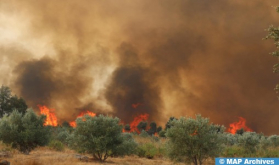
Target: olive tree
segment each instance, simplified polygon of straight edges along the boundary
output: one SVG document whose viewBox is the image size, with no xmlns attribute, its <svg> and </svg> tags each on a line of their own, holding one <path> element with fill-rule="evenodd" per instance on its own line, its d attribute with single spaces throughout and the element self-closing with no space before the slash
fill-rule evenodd
<svg viewBox="0 0 279 165">
<path fill-rule="evenodd" d="M 121 122 L 118 118 L 114 118 L 106 116 L 100 115 L 96 117 L 92 117 L 87 115 L 82 118 L 78 118 L 76 121 L 77 125 L 73 132 L 69 138 L 69 142 L 71 147 L 79 152 L 85 152 L 91 154 L 94 158 L 104 162 L 109 156 L 115 156 L 127 154 L 125 149 L 120 145 L 129 146 L 133 146 L 123 142 L 128 139 L 131 141 L 130 136 L 126 134 L 122 136 L 122 126 L 118 124 Z M 120 153 L 122 151 L 125 153 Z"/>
<path fill-rule="evenodd" d="M 15 95 L 12 95 L 11 89 L 9 87 L 5 86 L 2 85 L 0 88 L 0 117 L 1 117 L 5 114 L 10 114 L 15 109 L 21 113 L 25 113 L 27 109 L 27 106 L 25 100 Z"/>
<path fill-rule="evenodd" d="M 256 152 L 258 147 L 259 147 L 261 136 L 258 134 L 254 132 L 246 132 L 241 135 L 239 135 L 238 140 L 238 145 L 244 148 L 245 152 L 248 154 L 252 154 Z"/>
<path fill-rule="evenodd" d="M 267 37 L 266 35 L 265 39 L 270 39 L 274 40 L 274 43 L 277 49 L 277 50 L 274 51 L 270 53 L 273 56 L 277 58 L 278 61 L 279 59 L 279 50 L 278 52 L 279 46 L 279 27 L 274 27 L 272 24 L 267 30 L 268 32 Z M 274 73 L 278 73 L 279 71 L 279 62 L 277 62 L 277 63 L 273 65 L 273 71 Z M 275 88 L 275 90 L 279 91 L 279 84 L 277 84 Z M 276 7 L 277 12 L 279 13 L 279 7 Z"/>
<path fill-rule="evenodd" d="M 279 136 L 277 135 L 272 135 L 267 138 L 267 139 L 272 147 L 278 147 L 279 145 Z"/>
<path fill-rule="evenodd" d="M 200 164 L 201 165 L 206 158 L 212 158 L 218 156 L 222 149 L 223 135 L 223 131 L 226 129 L 222 126 L 216 125 L 209 123 L 209 119 L 201 117 L 202 116 L 197 114 L 196 119 L 192 118 L 188 118 L 182 117 L 177 120 L 173 120 L 171 123 L 172 126 L 168 129 L 166 134 L 169 139 L 167 146 L 167 148 L 169 155 L 172 160 L 184 162 L 192 162 L 196 165 Z"/>
<path fill-rule="evenodd" d="M 50 134 L 49 130 L 48 128 L 43 126 L 45 118 L 45 116 L 37 116 L 32 109 L 29 109 L 24 115 L 16 110 L 13 111 L 9 116 L 5 115 L 4 116 L 0 121 L 0 138 L 4 143 L 11 144 L 13 148 L 17 148 L 18 149 L 22 152 L 27 154 L 33 149 L 38 146 L 42 146 L 47 144 L 49 140 Z"/>
</svg>

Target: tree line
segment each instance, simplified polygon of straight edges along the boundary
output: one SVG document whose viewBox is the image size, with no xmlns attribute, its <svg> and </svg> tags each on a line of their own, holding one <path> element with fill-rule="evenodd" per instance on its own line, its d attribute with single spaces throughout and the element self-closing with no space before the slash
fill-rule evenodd
<svg viewBox="0 0 279 165">
<path fill-rule="evenodd" d="M 189 117 L 181 117 L 179 118 L 171 117 L 165 125 L 164 129 L 153 122 L 149 123 L 150 128 L 147 130 L 147 122 L 143 121 L 138 124 L 138 129 L 141 130 L 140 136 L 136 133 L 123 133 L 122 129 L 129 130 L 129 125 L 120 125 L 120 118 L 101 115 L 94 117 L 86 116 L 76 119 L 77 126 L 73 128 L 66 122 L 56 127 L 44 126 L 45 116 L 36 114 L 32 109 L 27 109 L 24 99 L 12 96 L 9 88 L 2 86 L 0 90 L 0 95 L 2 99 L 0 105 L 9 109 L 2 108 L 3 115 L 0 120 L 0 140 L 25 154 L 27 154 L 38 146 L 43 146 L 47 145 L 58 150 L 63 150 L 63 146 L 67 146 L 72 149 L 80 153 L 87 153 L 97 160 L 104 161 L 109 157 L 119 157 L 127 155 L 135 155 L 153 158 L 157 150 L 152 143 L 140 143 L 135 140 L 136 137 L 151 138 L 155 141 L 165 140 L 166 142 L 161 146 L 160 150 L 164 150 L 166 156 L 176 162 L 194 163 L 196 165 L 201 165 L 206 160 L 220 156 L 239 157 L 261 155 L 265 157 L 278 157 L 277 150 L 273 151 L 279 144 L 279 135 L 266 136 L 252 132 L 246 132 L 242 129 L 238 130 L 235 136 L 225 132 L 225 127 L 211 123 L 209 119 L 197 114 L 195 118 Z M 11 104 L 10 98 L 16 98 L 20 104 Z M 154 136 L 155 132 L 159 132 L 160 137 Z M 18 110 L 18 107 L 23 109 Z"/>
</svg>

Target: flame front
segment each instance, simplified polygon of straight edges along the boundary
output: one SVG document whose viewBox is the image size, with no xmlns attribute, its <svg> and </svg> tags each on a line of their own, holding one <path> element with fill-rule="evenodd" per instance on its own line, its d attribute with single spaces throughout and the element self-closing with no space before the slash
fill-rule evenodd
<svg viewBox="0 0 279 165">
<path fill-rule="evenodd" d="M 82 112 L 76 117 L 78 118 L 79 117 L 83 117 L 84 115 L 88 115 L 92 117 L 95 117 L 96 115 L 96 114 L 87 110 L 88 111 Z M 69 126 L 76 127 L 76 122 L 74 121 L 68 123 L 71 125 Z"/>
<path fill-rule="evenodd" d="M 140 132 L 137 127 L 140 122 L 142 121 L 146 121 L 148 119 L 149 115 L 150 114 L 145 114 L 147 113 L 139 115 L 135 117 L 134 118 L 133 120 L 130 124 L 130 131 L 128 132 L 137 132 L 139 134 Z M 123 131 L 124 132 L 125 132 L 124 128 Z"/>
<path fill-rule="evenodd" d="M 50 109 L 45 106 L 39 105 L 38 106 L 40 110 L 40 114 L 43 115 L 47 116 L 46 117 L 46 119 L 44 123 L 44 126 L 56 126 L 58 125 L 57 118 L 54 112 L 55 111 L 54 109 Z"/>
<path fill-rule="evenodd" d="M 228 127 L 228 132 L 232 133 L 230 134 L 235 134 L 237 131 L 238 130 L 242 128 L 246 131 L 248 132 L 252 132 L 253 130 L 250 128 L 246 126 L 246 119 L 242 117 L 239 117 L 239 121 L 237 122 L 231 123 L 229 129 Z"/>
</svg>

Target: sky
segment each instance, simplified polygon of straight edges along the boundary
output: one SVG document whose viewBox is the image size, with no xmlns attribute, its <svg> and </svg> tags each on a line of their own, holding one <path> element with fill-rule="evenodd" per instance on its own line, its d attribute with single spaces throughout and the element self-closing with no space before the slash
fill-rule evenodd
<svg viewBox="0 0 279 165">
<path fill-rule="evenodd" d="M 277 75 L 272 72 L 272 66 L 278 61 L 268 53 L 276 50 L 272 40 L 262 40 L 268 34 L 265 30 L 271 25 L 278 26 L 279 15 L 273 7 L 279 5 L 276 0 L 263 1 L 259 0 L 248 1 L 238 0 L 231 1 L 217 0 L 212 1 L 196 0 L 178 0 L 174 1 L 162 0 L 120 0 L 116 1 L 110 0 L 99 1 L 95 0 L 83 0 L 79 1 L 71 0 L 28 0 L 24 1 L 12 0 L 1 0 L 0 5 L 0 84 L 11 87 L 13 93 L 24 98 L 30 107 L 38 111 L 38 104 L 54 108 L 60 123 L 64 121 L 72 121 L 81 112 L 85 110 L 116 116 L 126 123 L 130 122 L 136 115 L 148 113 L 150 121 L 155 121 L 163 126 L 170 117 L 191 116 L 198 114 L 210 118 L 211 122 L 229 127 L 229 123 L 237 121 L 239 117 L 244 117 L 247 121 L 247 125 L 257 132 L 263 132 L 267 134 L 278 134 L 279 101 L 274 89 L 279 80 Z"/>
</svg>

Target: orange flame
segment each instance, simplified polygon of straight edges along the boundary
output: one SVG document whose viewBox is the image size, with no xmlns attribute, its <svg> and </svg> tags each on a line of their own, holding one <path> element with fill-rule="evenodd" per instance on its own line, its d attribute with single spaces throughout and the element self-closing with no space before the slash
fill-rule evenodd
<svg viewBox="0 0 279 165">
<path fill-rule="evenodd" d="M 144 104 L 140 103 L 134 103 L 136 104 L 132 104 L 132 107 L 135 109 L 139 106 Z"/>
<path fill-rule="evenodd" d="M 149 115 L 150 114 L 142 114 L 137 116 L 136 116 L 130 124 L 130 131 L 128 132 L 137 132 L 139 134 L 140 132 L 137 127 L 138 124 L 142 121 L 146 121 L 148 119 Z M 125 131 L 123 128 L 122 132 L 126 132 L 128 131 Z"/>
<path fill-rule="evenodd" d="M 79 117 L 83 117 L 84 115 L 88 115 L 92 117 L 96 116 L 96 114 L 87 110 L 88 111 L 82 112 L 76 117 L 78 118 Z M 74 121 L 68 123 L 71 125 L 69 126 L 76 127 L 76 122 Z M 86 120 L 84 119 L 83 119 L 84 121 Z"/>
<path fill-rule="evenodd" d="M 46 119 L 44 123 L 44 126 L 56 126 L 58 125 L 57 120 L 57 118 L 54 112 L 55 111 L 54 109 L 50 109 L 45 106 L 38 105 L 39 109 L 40 109 L 40 113 L 41 115 L 45 115 L 46 117 Z"/>
<path fill-rule="evenodd" d="M 238 130 L 242 128 L 246 131 L 248 132 L 252 132 L 253 130 L 250 128 L 246 126 L 246 119 L 242 117 L 239 117 L 239 121 L 237 122 L 235 122 L 230 124 L 230 128 L 228 128 L 228 132 L 232 133 L 230 134 L 235 134 L 237 131 Z"/>
</svg>

